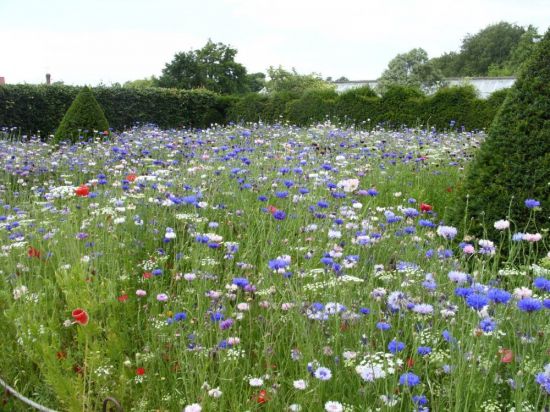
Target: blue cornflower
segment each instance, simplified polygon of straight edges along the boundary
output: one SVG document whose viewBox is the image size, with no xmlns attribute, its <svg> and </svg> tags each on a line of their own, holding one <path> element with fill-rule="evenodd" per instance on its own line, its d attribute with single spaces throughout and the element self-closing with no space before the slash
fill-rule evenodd
<svg viewBox="0 0 550 412">
<path fill-rule="evenodd" d="M 550 299 L 544 299 L 543 301 L 543 305 L 546 309 L 550 309 Z"/>
<path fill-rule="evenodd" d="M 273 213 L 273 217 L 277 220 L 284 220 L 286 218 L 286 214 L 285 212 L 281 210 L 278 210 Z"/>
<path fill-rule="evenodd" d="M 473 293 L 473 290 L 470 288 L 457 287 L 454 292 L 456 296 L 464 298 L 466 298 L 471 294 Z"/>
<path fill-rule="evenodd" d="M 481 320 L 479 324 L 479 328 L 485 332 L 490 332 L 496 329 L 496 322 L 493 320 L 489 318 L 484 318 L 486 319 Z"/>
<path fill-rule="evenodd" d="M 407 373 L 402 374 L 399 379 L 400 386 L 401 385 L 412 387 L 417 385 L 420 384 L 420 379 L 418 376 L 411 372 L 407 372 Z"/>
<path fill-rule="evenodd" d="M 508 292 L 504 290 L 496 288 L 495 288 L 488 290 L 487 296 L 489 299 L 496 303 L 506 304 L 512 297 L 512 295 Z"/>
<path fill-rule="evenodd" d="M 422 356 L 425 356 L 431 353 L 432 351 L 431 347 L 423 346 L 419 346 L 417 349 L 417 353 Z"/>
<path fill-rule="evenodd" d="M 385 331 L 391 329 L 391 325 L 389 323 L 383 322 L 378 322 L 376 325 L 377 328 L 383 331 Z"/>
<path fill-rule="evenodd" d="M 282 192 L 276 192 L 275 195 L 277 198 L 287 198 L 289 194 L 289 192 L 287 191 L 280 191 Z"/>
<path fill-rule="evenodd" d="M 363 307 L 359 309 L 359 312 L 364 315 L 366 315 L 370 314 L 370 309 Z"/>
<path fill-rule="evenodd" d="M 184 312 L 179 312 L 174 315 L 174 320 L 177 321 L 182 321 L 186 320 L 187 316 L 188 315 Z"/>
<path fill-rule="evenodd" d="M 421 406 L 427 405 L 428 401 L 425 395 L 414 395 L 412 399 L 415 404 Z"/>
<path fill-rule="evenodd" d="M 529 313 L 537 311 L 541 309 L 542 309 L 543 305 L 541 301 L 536 299 L 530 298 L 524 298 L 520 300 L 519 300 L 517 304 L 517 307 L 521 310 Z"/>
<path fill-rule="evenodd" d="M 540 202 L 534 199 L 526 199 L 524 203 L 527 208 L 531 209 L 540 206 Z"/>
<path fill-rule="evenodd" d="M 396 353 L 400 352 L 405 349 L 405 344 L 402 342 L 394 340 L 392 340 L 388 345 L 388 349 L 390 352 L 395 354 Z"/>
<path fill-rule="evenodd" d="M 533 284 L 536 288 L 546 292 L 550 292 L 550 280 L 547 279 L 542 277 L 539 277 L 534 280 Z"/>
<path fill-rule="evenodd" d="M 152 270 L 152 274 L 155 276 L 159 276 L 162 275 L 163 272 L 162 269 L 157 269 L 159 268 Z"/>
<path fill-rule="evenodd" d="M 466 301 L 467 305 L 477 310 L 481 310 L 484 307 L 489 304 L 489 299 L 487 296 L 477 293 L 471 293 L 473 294 L 469 294 L 466 298 Z"/>
<path fill-rule="evenodd" d="M 456 340 L 447 329 L 442 332 L 442 336 L 444 340 L 450 343 L 454 343 Z"/>
<path fill-rule="evenodd" d="M 303 194 L 308 194 L 309 192 L 309 190 L 307 188 L 303 187 L 298 190 L 300 194 L 305 195 Z"/>
<path fill-rule="evenodd" d="M 427 227 L 432 228 L 436 226 L 432 221 L 425 219 L 420 219 L 418 222 L 419 226 L 423 227 Z"/>
<path fill-rule="evenodd" d="M 210 318 L 212 322 L 218 322 L 224 319 L 225 318 L 223 314 L 224 313 L 218 312 L 214 312 L 210 314 Z"/>
<path fill-rule="evenodd" d="M 368 189 L 367 194 L 370 196 L 377 196 L 379 192 L 376 189 L 372 188 L 370 189 Z"/>
<path fill-rule="evenodd" d="M 249 284 L 249 283 L 248 279 L 240 277 L 236 277 L 238 278 L 233 278 L 232 283 L 237 286 L 243 288 Z"/>
<path fill-rule="evenodd" d="M 317 201 L 317 206 L 321 208 L 327 208 L 329 207 L 329 203 L 327 201 L 322 200 L 318 202 Z"/>
<path fill-rule="evenodd" d="M 523 239 L 524 234 L 520 232 L 517 232 L 519 233 L 515 233 L 512 237 L 512 240 L 516 242 L 522 241 Z"/>
</svg>

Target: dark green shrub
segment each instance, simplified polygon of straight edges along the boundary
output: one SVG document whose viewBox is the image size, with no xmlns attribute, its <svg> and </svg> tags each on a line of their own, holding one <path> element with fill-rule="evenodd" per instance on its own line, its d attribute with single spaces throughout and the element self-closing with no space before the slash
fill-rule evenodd
<svg viewBox="0 0 550 412">
<path fill-rule="evenodd" d="M 531 212 L 524 204 L 525 199 L 535 199 L 541 202 L 542 211 L 535 214 L 534 222 L 539 229 L 549 225 L 550 195 L 549 178 L 550 172 L 550 32 L 549 30 L 531 57 L 523 67 L 514 86 L 510 89 L 491 126 L 487 137 L 469 168 L 465 182 L 459 193 L 456 209 L 451 213 L 455 225 L 462 221 L 467 204 L 470 229 L 471 234 L 482 235 L 481 224 L 484 220 L 491 236 L 495 236 L 493 222 L 507 217 L 513 220 L 518 231 L 523 231 L 530 218 Z M 531 230 L 537 230 L 532 225 Z"/>
<path fill-rule="evenodd" d="M 366 86 L 346 91 L 340 94 L 336 102 L 335 111 L 335 116 L 345 124 L 359 125 L 367 122 L 377 117 L 378 107 L 376 107 L 379 99 L 375 91 L 367 86 Z"/>
<path fill-rule="evenodd" d="M 380 116 L 379 121 L 383 123 L 386 127 L 392 128 L 399 127 L 403 125 L 414 126 L 422 121 L 425 96 L 419 89 L 395 85 L 391 85 L 380 99 Z"/>
<path fill-rule="evenodd" d="M 334 115 L 334 109 L 338 95 L 333 89 L 313 89 L 305 92 L 302 97 L 289 103 L 288 106 L 288 120 L 293 123 L 300 125 L 310 124 L 316 122 L 324 121 L 327 117 L 330 118 Z"/>
<path fill-rule="evenodd" d="M 476 121 L 476 114 L 474 111 L 474 107 L 477 100 L 477 94 L 475 88 L 469 84 L 464 86 L 458 86 L 444 87 L 440 89 L 432 96 L 428 97 L 428 101 L 426 105 L 427 109 L 424 116 L 428 116 L 426 120 L 430 126 L 434 126 L 438 129 L 443 129 L 451 127 L 459 127 L 468 125 L 471 130 L 479 126 Z"/>
<path fill-rule="evenodd" d="M 102 108 L 95 98 L 92 92 L 88 87 L 84 87 L 77 96 L 65 114 L 60 124 L 55 133 L 55 141 L 65 141 L 76 142 L 80 136 L 87 137 L 92 136 L 98 132 L 108 131 L 109 125 Z"/>
<path fill-rule="evenodd" d="M 254 93 L 248 93 L 237 100 L 233 106 L 228 111 L 228 117 L 231 121 L 238 122 L 257 122 L 261 120 L 268 97 L 265 95 Z"/>
</svg>

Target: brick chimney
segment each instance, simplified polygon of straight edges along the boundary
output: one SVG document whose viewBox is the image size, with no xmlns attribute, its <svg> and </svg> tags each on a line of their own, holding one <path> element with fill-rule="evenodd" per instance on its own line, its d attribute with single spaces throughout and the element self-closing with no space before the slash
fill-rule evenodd
<svg viewBox="0 0 550 412">
<path fill-rule="evenodd" d="M 1 76 L 0 77 L 0 85 L 5 85 L 5 78 Z"/>
<path fill-rule="evenodd" d="M 51 84 L 51 75 L 50 73 L 46 73 L 46 84 L 49 85 Z"/>
</svg>

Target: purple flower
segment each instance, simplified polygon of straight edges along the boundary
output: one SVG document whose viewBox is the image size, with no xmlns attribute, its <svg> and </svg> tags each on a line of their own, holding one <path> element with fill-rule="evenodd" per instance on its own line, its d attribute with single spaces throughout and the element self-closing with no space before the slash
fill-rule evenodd
<svg viewBox="0 0 550 412">
<path fill-rule="evenodd" d="M 285 212 L 281 210 L 278 210 L 273 213 L 273 217 L 277 220 L 284 220 L 286 218 L 286 214 Z"/>
<path fill-rule="evenodd" d="M 391 325 L 385 322 L 378 322 L 376 325 L 376 327 L 382 331 L 385 331 L 390 329 L 391 327 Z"/>
<path fill-rule="evenodd" d="M 234 323 L 234 321 L 231 317 L 227 319 L 220 322 L 219 327 L 222 330 L 226 330 L 231 328 Z"/>
<path fill-rule="evenodd" d="M 526 199 L 524 203 L 527 208 L 532 209 L 540 206 L 540 202 L 534 199 Z"/>
<path fill-rule="evenodd" d="M 547 279 L 542 277 L 539 277 L 534 280 L 533 284 L 536 288 L 546 292 L 550 292 L 550 280 Z"/>
<path fill-rule="evenodd" d="M 489 318 L 484 318 L 486 319 L 481 320 L 479 324 L 479 328 L 485 332 L 490 332 L 496 329 L 496 322 Z"/>
</svg>

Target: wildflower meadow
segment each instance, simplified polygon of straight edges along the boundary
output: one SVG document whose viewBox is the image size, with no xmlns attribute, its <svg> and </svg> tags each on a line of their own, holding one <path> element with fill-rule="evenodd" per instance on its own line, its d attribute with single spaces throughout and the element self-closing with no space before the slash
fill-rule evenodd
<svg viewBox="0 0 550 412">
<path fill-rule="evenodd" d="M 149 125 L 69 144 L 46 143 L 36 138 L 17 140 L 6 129 L 0 142 L 0 328 L 1 332 L 0 377 L 31 400 L 58 411 L 99 411 L 105 398 L 114 397 L 126 411 L 486 411 L 548 411 L 550 407 L 550 265 L 548 227 L 537 227 L 532 219 L 523 227 L 506 217 L 483 223 L 499 236 L 471 237 L 466 206 L 462 225 L 449 223 L 449 211 L 455 204 L 457 189 L 463 185 L 468 164 L 486 135 L 479 131 L 407 129 L 393 131 L 338 127 L 328 122 L 302 128 L 285 124 L 265 125 L 261 123 L 200 129 L 164 130 Z M 23 411 L 27 406 L 9 395 L 0 396 L 0 410 Z M 537 198 L 521 199 L 521 207 L 532 216 L 545 212 Z"/>
</svg>

